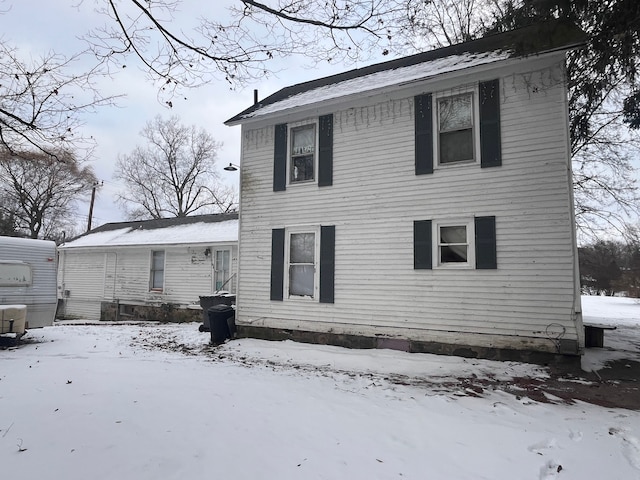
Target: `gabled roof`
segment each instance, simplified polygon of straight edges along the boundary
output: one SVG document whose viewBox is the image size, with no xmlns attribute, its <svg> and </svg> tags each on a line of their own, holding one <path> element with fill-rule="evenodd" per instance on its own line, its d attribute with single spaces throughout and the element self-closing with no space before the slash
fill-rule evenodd
<svg viewBox="0 0 640 480">
<path fill-rule="evenodd" d="M 438 75 L 492 62 L 531 55 L 571 49 L 584 44 L 586 39 L 585 33 L 573 24 L 559 20 L 540 23 L 511 31 L 491 35 L 470 41 L 409 56 L 286 87 L 258 102 L 225 122 L 226 125 L 237 125 L 254 118 L 292 108 L 392 85 L 403 82 L 423 80 Z"/>
<path fill-rule="evenodd" d="M 83 247 L 104 247 L 154 245 L 152 246 L 191 244 L 208 244 L 224 242 L 238 242 L 238 213 L 227 214 L 216 214 L 125 222 L 108 223 L 94 229 L 89 232 L 59 246 L 60 249 Z"/>
</svg>

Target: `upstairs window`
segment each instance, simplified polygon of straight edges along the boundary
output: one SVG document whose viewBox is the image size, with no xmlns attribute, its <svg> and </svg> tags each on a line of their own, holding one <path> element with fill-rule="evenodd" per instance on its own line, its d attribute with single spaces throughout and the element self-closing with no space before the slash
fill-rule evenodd
<svg viewBox="0 0 640 480">
<path fill-rule="evenodd" d="M 440 98 L 437 101 L 438 149 L 439 165 L 446 165 L 460 163 L 473 162 L 475 158 L 474 112 L 473 93 L 464 94 Z"/>
<path fill-rule="evenodd" d="M 500 121 L 500 81 L 496 79 L 478 83 L 478 88 L 466 88 L 454 94 L 449 92 L 426 93 L 414 97 L 415 113 L 414 117 L 415 175 L 434 174 L 434 168 L 479 163 L 482 168 L 502 166 L 501 126 Z"/>
<path fill-rule="evenodd" d="M 316 147 L 316 124 L 305 125 L 291 128 L 290 173 L 290 183 L 314 181 L 315 177 L 314 171 L 315 167 Z"/>
<path fill-rule="evenodd" d="M 164 277 L 165 251 L 152 251 L 150 279 L 150 290 L 163 290 L 164 286 Z"/>
<path fill-rule="evenodd" d="M 318 187 L 333 186 L 333 114 L 326 114 L 313 119 L 297 122 L 291 125 L 285 123 L 274 125 L 273 192 L 286 191 L 288 185 L 302 184 L 311 185 L 317 184 Z"/>
</svg>

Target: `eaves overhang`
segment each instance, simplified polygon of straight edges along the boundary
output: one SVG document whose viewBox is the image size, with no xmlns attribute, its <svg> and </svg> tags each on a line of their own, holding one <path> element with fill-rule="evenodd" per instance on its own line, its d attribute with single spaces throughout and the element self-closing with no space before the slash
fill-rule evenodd
<svg viewBox="0 0 640 480">
<path fill-rule="evenodd" d="M 559 19 L 485 37 L 455 45 L 413 55 L 286 87 L 239 113 L 224 123 L 229 126 L 252 122 L 261 117 L 267 118 L 273 114 L 312 105 L 321 102 L 357 95 L 371 95 L 377 90 L 412 81 L 424 80 L 449 73 L 511 59 L 574 49 L 584 45 L 586 41 L 586 34 L 574 24 Z"/>
</svg>

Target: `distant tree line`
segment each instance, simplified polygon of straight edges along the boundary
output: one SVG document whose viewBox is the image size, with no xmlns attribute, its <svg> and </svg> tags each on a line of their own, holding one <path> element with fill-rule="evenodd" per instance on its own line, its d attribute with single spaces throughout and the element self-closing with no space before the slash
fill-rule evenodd
<svg viewBox="0 0 640 480">
<path fill-rule="evenodd" d="M 636 298 L 640 298 L 640 242 L 627 242 L 612 240 L 600 241 L 579 248 L 579 258 L 581 286 L 583 293 L 613 296 L 617 294 L 624 294 Z"/>
</svg>

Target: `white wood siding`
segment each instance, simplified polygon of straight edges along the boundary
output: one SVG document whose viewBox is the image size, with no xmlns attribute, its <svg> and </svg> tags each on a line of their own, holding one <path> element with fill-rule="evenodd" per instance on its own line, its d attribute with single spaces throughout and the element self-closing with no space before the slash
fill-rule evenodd
<svg viewBox="0 0 640 480">
<path fill-rule="evenodd" d="M 213 276 L 214 272 L 214 256 L 215 250 L 228 248 L 231 252 L 231 275 L 236 271 L 237 253 L 237 245 L 214 245 L 209 247 L 211 253 L 207 256 L 203 255 L 206 247 L 194 247 L 166 250 L 165 283 L 165 297 L 169 302 L 199 305 L 199 296 L 205 296 L 214 294 Z M 235 292 L 235 278 L 225 287 Z"/>
<path fill-rule="evenodd" d="M 237 244 L 212 244 L 208 246 L 212 254 L 205 255 L 206 246 L 136 247 L 126 247 L 103 249 L 66 249 L 61 254 L 61 265 L 59 279 L 60 296 L 65 299 L 65 315 L 91 319 L 100 319 L 100 305 L 102 301 L 119 301 L 123 303 L 144 304 L 155 304 L 170 303 L 182 306 L 199 305 L 199 296 L 211 295 L 213 291 L 212 279 L 213 271 L 212 263 L 214 250 L 226 248 L 232 251 L 231 274 L 237 271 Z M 164 288 L 162 292 L 150 292 L 150 282 L 151 254 L 152 250 L 165 250 Z M 227 287 L 231 292 L 235 292 L 236 276 Z M 69 290 L 69 296 L 65 297 L 64 290 Z"/>
<path fill-rule="evenodd" d="M 103 297 L 103 290 L 105 270 L 105 258 L 104 253 L 91 251 L 85 252 L 77 252 L 61 251 L 59 269 L 59 294 L 65 304 L 63 312 L 66 317 L 73 317 L 92 320 L 100 320 L 100 308 Z"/>
<path fill-rule="evenodd" d="M 237 321 L 277 327 L 372 335 L 379 334 L 417 339 L 501 347 L 554 350 L 557 338 L 578 340 L 574 311 L 575 291 L 573 229 L 567 137 L 563 55 L 521 64 L 506 70 L 484 71 L 482 77 L 412 86 L 403 92 L 370 98 L 370 105 L 334 110 L 333 186 L 320 188 L 316 185 L 288 185 L 285 192 L 272 192 L 274 125 L 243 127 L 240 278 Z M 499 76 L 501 101 L 502 167 L 480 169 L 480 164 L 437 169 L 432 175 L 415 176 L 413 95 L 471 85 Z M 324 304 L 289 300 L 269 301 L 271 244 L 271 229 L 304 224 L 336 225 L 335 304 Z M 498 270 L 413 270 L 413 220 L 496 216 Z M 272 124 L 294 121 L 300 118 L 277 118 Z M 328 111 L 312 112 L 310 118 Z"/>
</svg>

